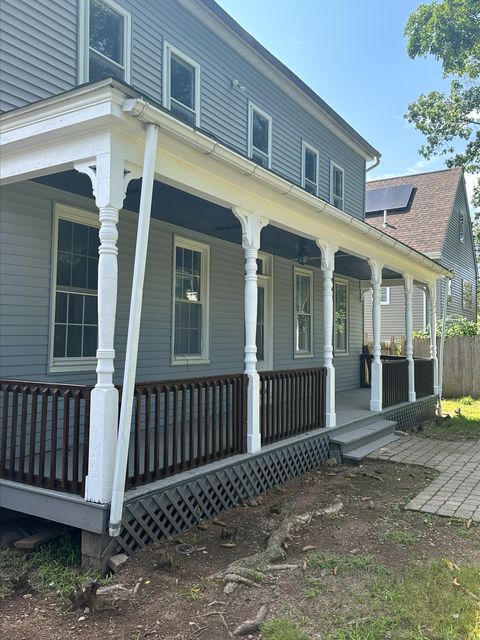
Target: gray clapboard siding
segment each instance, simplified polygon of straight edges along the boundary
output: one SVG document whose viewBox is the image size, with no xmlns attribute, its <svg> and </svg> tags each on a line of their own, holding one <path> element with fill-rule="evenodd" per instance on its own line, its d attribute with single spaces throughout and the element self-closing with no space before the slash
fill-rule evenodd
<svg viewBox="0 0 480 640">
<path fill-rule="evenodd" d="M 148 253 L 139 351 L 137 379 L 142 381 L 240 373 L 243 369 L 243 293 L 244 254 L 240 246 L 152 219 Z M 0 288 L 1 296 L 0 377 L 75 383 L 94 383 L 95 372 L 48 373 L 48 362 L 52 228 L 54 201 L 93 211 L 92 201 L 34 183 L 24 183 L 4 187 L 1 207 Z M 172 271 L 174 234 L 210 245 L 210 364 L 171 366 Z M 293 299 L 293 261 L 275 256 L 273 262 L 274 312 L 274 369 L 286 369 L 322 366 L 322 275 L 320 269 L 312 267 L 314 287 L 314 340 L 315 354 L 313 358 L 294 358 Z M 116 382 L 121 382 L 125 352 L 137 215 L 121 210 L 119 226 L 119 282 L 115 345 L 116 351 Z M 358 281 L 350 279 L 350 355 L 335 358 L 338 390 L 358 387 L 358 359 L 362 338 L 361 306 Z M 15 286 L 5 284 L 11 277 L 12 270 L 16 273 Z M 32 255 L 33 236 L 35 236 L 35 250 Z M 24 258 L 28 263 L 25 269 L 21 264 Z"/>
<path fill-rule="evenodd" d="M 201 67 L 201 127 L 244 155 L 247 151 L 247 124 L 249 99 L 273 117 L 272 169 L 298 184 L 301 178 L 301 143 L 303 139 L 319 150 L 319 196 L 328 201 L 330 196 L 330 162 L 334 161 L 345 170 L 345 211 L 363 220 L 365 161 L 317 120 L 304 110 L 274 83 L 234 50 L 232 46 L 206 25 L 199 21 L 175 0 L 156 2 L 141 0 L 116 0 L 132 15 L 131 84 L 156 102 L 162 102 L 162 67 L 163 45 L 166 40 L 197 61 Z M 28 1 L 2 0 L 2 34 L 0 54 L 0 78 L 3 85 L 1 109 L 5 111 L 72 88 L 76 85 L 78 57 L 77 0 L 54 0 Z M 245 85 L 245 92 L 231 86 L 234 77 Z"/>
<path fill-rule="evenodd" d="M 401 286 L 390 287 L 390 303 L 381 306 L 381 339 L 385 341 L 390 340 L 391 336 L 398 338 L 405 336 L 405 299 L 404 288 Z M 425 328 L 425 295 L 423 289 L 415 286 L 413 292 L 413 330 L 421 330 Z M 367 291 L 364 297 L 364 332 L 367 333 L 370 341 L 373 339 L 372 308 L 372 295 L 371 291 Z"/>
</svg>

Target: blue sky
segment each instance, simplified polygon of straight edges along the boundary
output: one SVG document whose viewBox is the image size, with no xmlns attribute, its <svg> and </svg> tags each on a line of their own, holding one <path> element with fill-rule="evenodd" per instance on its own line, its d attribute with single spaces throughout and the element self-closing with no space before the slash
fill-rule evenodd
<svg viewBox="0 0 480 640">
<path fill-rule="evenodd" d="M 334 0 L 222 0 L 217 0 L 223 8 L 261 43 L 305 81 L 382 154 L 381 164 L 369 176 L 376 178 L 435 170 L 444 167 L 444 159 L 438 158 L 427 162 L 417 153 L 424 137 L 403 119 L 409 102 L 415 100 L 421 92 L 447 88 L 449 83 L 443 79 L 440 64 L 432 58 L 412 60 L 407 56 L 403 29 L 409 15 L 419 4 L 421 0 Z"/>
</svg>

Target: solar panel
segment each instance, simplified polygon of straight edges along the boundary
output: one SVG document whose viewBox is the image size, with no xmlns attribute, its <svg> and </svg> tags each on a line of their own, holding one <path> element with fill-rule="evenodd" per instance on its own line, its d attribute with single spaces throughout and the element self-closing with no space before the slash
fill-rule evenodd
<svg viewBox="0 0 480 640">
<path fill-rule="evenodd" d="M 385 194 L 388 188 L 386 186 L 381 188 L 371 189 L 367 189 L 366 194 L 366 213 L 374 212 L 382 210 L 382 205 Z"/>
<path fill-rule="evenodd" d="M 413 188 L 413 184 L 407 184 L 403 185 L 389 186 L 382 205 L 382 210 L 390 210 L 401 209 L 407 207 Z"/>
<path fill-rule="evenodd" d="M 386 210 L 390 211 L 407 207 L 414 187 L 412 184 L 407 184 L 403 185 L 393 185 L 386 187 L 382 187 L 374 189 L 367 189 L 366 194 L 366 213 L 372 213 Z"/>
</svg>

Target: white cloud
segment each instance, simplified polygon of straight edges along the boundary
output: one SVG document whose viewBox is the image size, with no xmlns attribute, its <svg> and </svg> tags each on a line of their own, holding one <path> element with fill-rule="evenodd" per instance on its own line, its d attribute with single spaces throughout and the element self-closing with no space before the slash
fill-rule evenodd
<svg viewBox="0 0 480 640">
<path fill-rule="evenodd" d="M 405 174 L 413 174 L 420 173 L 424 172 L 428 170 L 434 170 L 436 166 L 438 166 L 441 162 L 439 158 L 434 156 L 428 160 L 424 159 L 420 159 L 412 165 L 406 169 Z"/>
<path fill-rule="evenodd" d="M 472 174 L 464 173 L 465 180 L 468 200 L 473 211 L 474 210 L 472 202 L 473 194 L 473 190 L 477 183 L 480 178 L 480 173 Z"/>
</svg>

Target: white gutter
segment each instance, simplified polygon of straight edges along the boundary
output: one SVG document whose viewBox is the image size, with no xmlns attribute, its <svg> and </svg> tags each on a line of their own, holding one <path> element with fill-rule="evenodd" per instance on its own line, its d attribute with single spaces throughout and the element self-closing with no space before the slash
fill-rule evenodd
<svg viewBox="0 0 480 640">
<path fill-rule="evenodd" d="M 374 161 L 370 166 L 366 167 L 366 173 L 367 173 L 377 167 L 380 163 L 380 156 L 375 156 L 375 160 Z"/>
<path fill-rule="evenodd" d="M 126 476 L 136 371 L 144 281 L 154 180 L 158 134 L 158 128 L 155 124 L 147 123 L 144 156 L 143 174 L 139 212 L 133 277 L 129 318 L 127 343 L 120 415 L 113 484 L 109 528 L 110 537 L 118 536 L 120 532 L 123 507 L 125 480 Z"/>
<path fill-rule="evenodd" d="M 146 122 L 152 122 L 158 125 L 165 132 L 181 140 L 205 154 L 214 156 L 220 161 L 231 166 L 242 173 L 262 182 L 284 195 L 302 203 L 319 212 L 324 212 L 338 222 L 346 226 L 350 226 L 363 235 L 373 240 L 378 240 L 384 245 L 394 249 L 404 256 L 408 256 L 414 261 L 440 275 L 451 277 L 451 272 L 410 247 L 396 240 L 390 236 L 321 200 L 283 178 L 276 175 L 207 136 L 139 98 L 128 99 L 124 101 L 123 111 Z"/>
<path fill-rule="evenodd" d="M 439 353 L 439 362 L 438 364 L 439 368 L 438 375 L 439 397 L 438 404 L 438 415 L 442 418 L 442 391 L 443 379 L 444 357 L 445 332 L 446 326 L 446 319 L 448 300 L 448 278 L 444 277 L 443 279 L 444 289 L 444 295 L 442 315 L 442 322 L 441 337 Z"/>
</svg>

